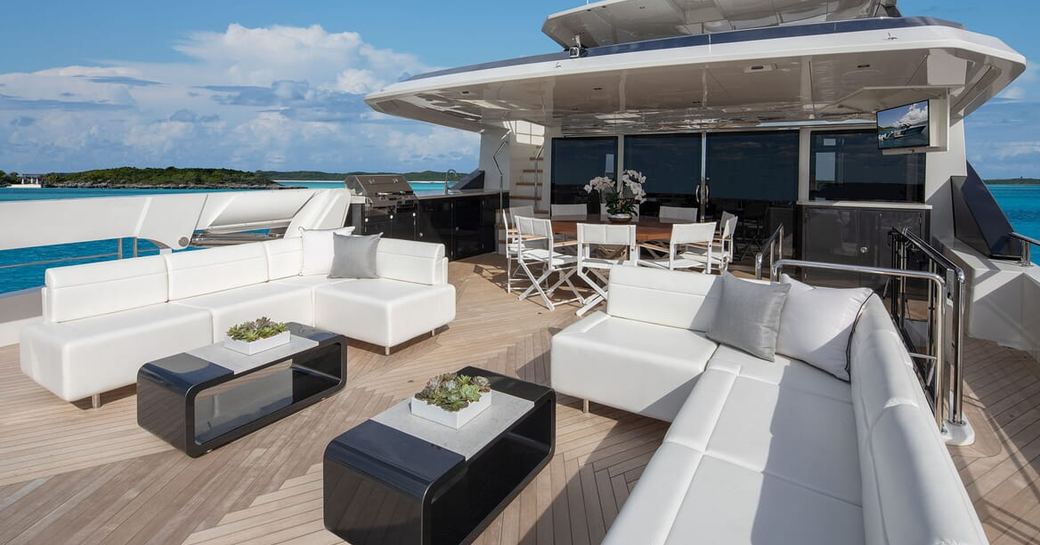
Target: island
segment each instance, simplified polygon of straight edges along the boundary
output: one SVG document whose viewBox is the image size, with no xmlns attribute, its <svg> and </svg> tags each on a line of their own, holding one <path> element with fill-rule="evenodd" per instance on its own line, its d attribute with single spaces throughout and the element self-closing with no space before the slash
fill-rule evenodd
<svg viewBox="0 0 1040 545">
<path fill-rule="evenodd" d="M 250 172 L 228 169 L 206 168 L 146 168 L 120 167 L 122 168 L 102 169 L 71 173 L 50 173 L 43 176 L 41 182 L 42 187 L 79 188 L 169 189 L 278 189 L 283 187 L 270 178 L 258 172 Z"/>
<path fill-rule="evenodd" d="M 403 176 L 408 181 L 444 181 L 449 175 L 444 171 L 425 170 L 403 173 L 358 171 L 338 173 L 334 172 L 312 171 L 258 171 L 257 174 L 263 175 L 275 180 L 296 181 L 316 181 L 345 180 L 348 176 L 355 175 L 361 176 L 383 174 L 397 174 Z M 459 174 L 452 174 L 452 180 L 459 180 L 466 174 L 459 170 Z"/>
<path fill-rule="evenodd" d="M 1018 177 L 1020 178 L 998 179 L 989 179 L 985 181 L 986 184 L 991 185 L 1040 185 L 1040 179 L 1034 178 Z"/>
</svg>

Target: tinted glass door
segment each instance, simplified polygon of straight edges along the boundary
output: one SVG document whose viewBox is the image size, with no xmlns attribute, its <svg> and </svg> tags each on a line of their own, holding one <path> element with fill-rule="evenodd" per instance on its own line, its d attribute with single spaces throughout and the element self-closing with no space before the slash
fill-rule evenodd
<svg viewBox="0 0 1040 545">
<path fill-rule="evenodd" d="M 661 205 L 689 207 L 697 206 L 696 196 L 701 179 L 702 151 L 702 138 L 700 134 L 666 134 L 654 135 L 627 136 L 624 141 L 624 152 L 625 168 L 640 171 L 648 178 L 645 186 L 648 201 L 641 206 L 641 215 L 656 216 Z"/>
<path fill-rule="evenodd" d="M 589 137 L 587 138 L 556 138 L 552 140 L 551 183 L 552 190 L 551 203 L 559 204 L 593 203 L 593 199 L 582 189 L 592 178 L 603 176 L 617 177 L 618 139 L 614 137 Z M 590 209 L 591 213 L 598 213 L 598 198 Z"/>
<path fill-rule="evenodd" d="M 736 236 L 754 245 L 768 237 L 778 225 L 783 224 L 787 233 L 793 233 L 794 221 L 794 207 L 798 194 L 798 172 L 799 138 L 797 131 L 772 131 L 768 132 L 711 133 L 706 136 L 706 199 L 701 199 L 706 219 L 717 220 L 725 210 L 740 217 Z"/>
</svg>

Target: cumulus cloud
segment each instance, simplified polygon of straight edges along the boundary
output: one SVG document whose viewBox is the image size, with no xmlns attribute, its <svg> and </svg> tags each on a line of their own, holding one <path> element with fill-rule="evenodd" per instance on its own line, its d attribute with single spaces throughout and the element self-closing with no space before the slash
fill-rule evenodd
<svg viewBox="0 0 1040 545">
<path fill-rule="evenodd" d="M 464 167 L 475 163 L 477 136 L 374 114 L 363 102 L 363 95 L 407 76 L 429 70 L 415 55 L 374 47 L 355 32 L 329 32 L 319 26 L 301 27 L 276 26 L 253 28 L 232 24 L 223 32 L 194 32 L 172 47 L 187 57 L 184 61 L 159 63 L 110 61 L 99 66 L 65 66 L 29 73 L 0 73 L 0 165 L 17 170 L 69 170 L 117 165 L 223 165 L 248 169 L 266 168 L 307 169 L 392 169 Z"/>
</svg>

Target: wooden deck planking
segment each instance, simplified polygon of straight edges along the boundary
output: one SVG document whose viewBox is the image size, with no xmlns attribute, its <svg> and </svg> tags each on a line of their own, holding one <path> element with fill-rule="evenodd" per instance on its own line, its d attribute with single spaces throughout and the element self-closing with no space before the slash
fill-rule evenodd
<svg viewBox="0 0 1040 545">
<path fill-rule="evenodd" d="M 541 383 L 549 381 L 548 347 L 552 334 L 575 320 L 573 304 L 551 312 L 532 302 L 519 303 L 503 291 L 500 261 L 488 256 L 451 264 L 450 275 L 459 297 L 457 321 L 434 337 L 419 338 L 385 358 L 377 348 L 360 345 L 350 347 L 348 387 L 338 395 L 201 458 L 192 460 L 137 427 L 133 388 L 107 394 L 101 410 L 62 402 L 20 374 L 17 347 L 0 347 L 0 543 L 189 543 L 193 545 L 249 544 L 330 544 L 342 542 L 321 527 L 321 456 L 325 445 L 335 436 L 416 391 L 428 376 L 470 364 Z M 601 541 L 667 430 L 667 424 L 594 404 L 591 416 L 581 413 L 579 400 L 561 396 L 557 417 L 557 450 L 548 467 L 498 516 L 476 542 L 481 545 L 550 544 L 596 545 Z M 966 410 L 980 437 L 976 445 L 950 450 L 994 545 L 1040 543 L 1040 365 L 1022 353 L 972 339 L 966 348 Z"/>
</svg>

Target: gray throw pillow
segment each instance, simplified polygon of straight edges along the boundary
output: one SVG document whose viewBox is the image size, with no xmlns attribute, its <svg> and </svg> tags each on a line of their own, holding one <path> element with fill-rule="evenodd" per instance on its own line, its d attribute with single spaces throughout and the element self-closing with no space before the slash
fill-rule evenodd
<svg viewBox="0 0 1040 545">
<path fill-rule="evenodd" d="M 722 290 L 714 321 L 707 334 L 710 339 L 746 352 L 762 359 L 774 361 L 782 311 L 791 285 L 778 283 L 768 284 L 741 280 L 728 273 L 722 277 Z"/>
<path fill-rule="evenodd" d="M 333 258 L 328 279 L 369 279 L 378 278 L 377 267 L 377 252 L 381 234 L 362 236 L 335 234 L 333 238 Z"/>
</svg>

